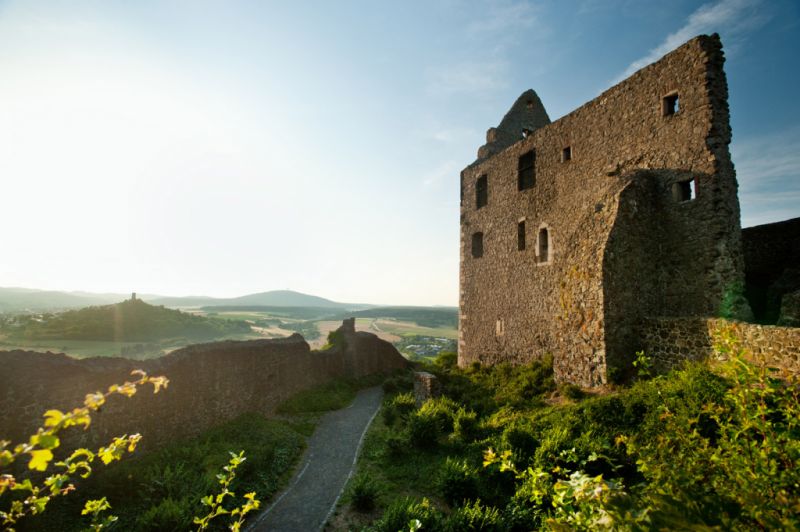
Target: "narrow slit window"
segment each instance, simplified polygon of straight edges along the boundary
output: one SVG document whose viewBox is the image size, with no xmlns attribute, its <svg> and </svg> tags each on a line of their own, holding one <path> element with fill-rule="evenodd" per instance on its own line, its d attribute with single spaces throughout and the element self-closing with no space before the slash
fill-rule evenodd
<svg viewBox="0 0 800 532">
<path fill-rule="evenodd" d="M 518 248 L 521 251 L 526 249 L 526 234 L 525 221 L 520 221 L 517 226 Z"/>
<path fill-rule="evenodd" d="M 539 230 L 538 241 L 538 256 L 539 262 L 549 262 L 549 232 L 547 228 L 542 228 Z"/>
<path fill-rule="evenodd" d="M 571 160 L 572 158 L 571 148 L 572 147 L 568 146 L 564 148 L 563 147 L 562 153 L 561 162 L 567 162 Z"/>
<path fill-rule="evenodd" d="M 535 150 L 531 150 L 520 156 L 518 166 L 518 190 L 520 191 L 532 188 L 535 183 Z"/>
<path fill-rule="evenodd" d="M 483 239 L 483 232 L 477 232 L 472 235 L 471 250 L 472 255 L 474 258 L 478 258 L 482 257 L 484 252 Z"/>
<path fill-rule="evenodd" d="M 695 179 L 691 179 L 674 183 L 672 187 L 672 191 L 674 200 L 679 203 L 691 201 L 696 197 L 696 190 Z"/>
<path fill-rule="evenodd" d="M 480 209 L 482 207 L 487 205 L 488 201 L 488 180 L 486 175 L 482 175 L 476 182 L 476 209 Z"/>
<path fill-rule="evenodd" d="M 680 111 L 680 107 L 679 96 L 677 93 L 673 93 L 664 97 L 662 101 L 662 112 L 663 116 L 670 116 L 676 114 Z"/>
</svg>

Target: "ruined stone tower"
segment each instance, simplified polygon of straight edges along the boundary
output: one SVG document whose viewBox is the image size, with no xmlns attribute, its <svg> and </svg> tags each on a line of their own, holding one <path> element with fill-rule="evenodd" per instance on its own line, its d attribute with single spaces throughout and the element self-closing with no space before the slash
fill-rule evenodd
<svg viewBox="0 0 800 532">
<path fill-rule="evenodd" d="M 556 379 L 588 386 L 605 383 L 613 372 L 627 368 L 641 343 L 640 321 L 647 317 L 716 315 L 723 295 L 743 279 L 737 183 L 728 148 L 731 138 L 723 53 L 719 36 L 698 36 L 552 124 L 535 91 L 524 92 L 496 128 L 488 129 L 486 144 L 479 149 L 477 159 L 461 172 L 459 364 L 526 361 L 552 353 Z"/>
</svg>

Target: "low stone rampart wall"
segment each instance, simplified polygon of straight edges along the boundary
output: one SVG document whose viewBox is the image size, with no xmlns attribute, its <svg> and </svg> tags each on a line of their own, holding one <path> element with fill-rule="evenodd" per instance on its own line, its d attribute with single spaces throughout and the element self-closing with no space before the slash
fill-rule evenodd
<svg viewBox="0 0 800 532">
<path fill-rule="evenodd" d="M 93 417 L 90 431 L 74 431 L 67 441 L 75 445 L 94 445 L 123 434 L 142 433 L 144 447 L 156 446 L 180 438 L 194 435 L 246 412 L 273 413 L 278 405 L 292 394 L 338 377 L 357 377 L 406 367 L 407 362 L 390 344 L 369 333 L 358 333 L 343 326 L 344 349 L 313 353 L 302 336 L 296 334 L 284 339 L 222 342 L 190 346 L 153 360 L 137 361 L 120 358 L 94 358 L 78 360 L 62 354 L 21 351 L 0 352 L 0 439 L 11 439 L 15 444 L 31 435 L 42 422 L 42 413 L 51 408 L 66 410 L 82 405 L 86 393 L 107 390 L 109 385 L 134 379 L 129 372 L 140 368 L 151 375 L 165 375 L 170 382 L 167 390 L 154 395 L 149 384 L 131 398 L 114 396 Z"/>
<path fill-rule="evenodd" d="M 703 360 L 721 355 L 715 349 L 714 345 L 722 345 L 729 338 L 744 349 L 747 357 L 753 360 L 794 373 L 800 373 L 800 328 L 758 325 L 715 318 L 652 318 L 644 321 L 642 333 L 644 352 L 652 358 L 657 369 L 668 369 L 677 365 L 686 360 Z"/>
</svg>

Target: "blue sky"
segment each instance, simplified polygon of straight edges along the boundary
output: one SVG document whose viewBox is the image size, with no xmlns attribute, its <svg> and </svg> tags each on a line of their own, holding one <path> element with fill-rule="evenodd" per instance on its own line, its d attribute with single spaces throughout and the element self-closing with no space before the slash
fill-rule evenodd
<svg viewBox="0 0 800 532">
<path fill-rule="evenodd" d="M 495 125 L 519 94 L 529 87 L 537 90 L 552 120 L 557 119 L 696 34 L 720 32 L 726 52 L 734 142 L 731 147 L 739 178 L 743 227 L 800 216 L 800 60 L 800 6 L 795 0 L 618 1 L 234 2 L 0 1 L 0 173 L 3 238 L 0 285 L 57 289 L 232 296 L 258 291 L 289 288 L 342 301 L 402 304 L 456 304 L 458 287 L 458 174 L 473 159 L 488 127 Z"/>
</svg>

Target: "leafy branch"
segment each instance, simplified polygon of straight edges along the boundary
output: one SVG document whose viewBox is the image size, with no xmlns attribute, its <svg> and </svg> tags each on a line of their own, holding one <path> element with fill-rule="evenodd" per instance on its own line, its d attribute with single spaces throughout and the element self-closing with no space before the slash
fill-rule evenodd
<svg viewBox="0 0 800 532">
<path fill-rule="evenodd" d="M 155 393 L 168 386 L 169 380 L 164 376 L 151 377 L 141 370 L 133 370 L 132 375 L 139 376 L 137 380 L 110 386 L 106 392 L 97 391 L 86 395 L 83 405 L 68 412 L 52 409 L 44 412 L 44 423 L 28 441 L 12 447 L 10 441 L 0 440 L 0 497 L 7 491 L 20 493 L 23 497 L 12 500 L 8 508 L 0 510 L 0 523 L 9 530 L 23 516 L 42 514 L 51 498 L 68 494 L 76 488 L 72 482 L 75 477 L 87 478 L 92 472 L 92 465 L 97 458 L 105 465 L 123 457 L 125 452 L 132 453 L 141 438 L 140 434 L 125 435 L 113 438 L 111 442 L 95 451 L 84 448 L 77 449 L 64 460 L 55 462 L 53 451 L 61 445 L 59 432 L 74 426 L 82 426 L 86 431 L 91 423 L 91 413 L 98 411 L 111 395 L 131 397 L 137 392 L 137 386 L 152 384 Z M 20 480 L 10 473 L 2 472 L 12 464 L 23 459 L 28 459 L 28 469 L 44 473 L 51 467 L 57 470 L 42 481 L 32 481 L 30 477 Z M 97 501 L 87 501 L 83 514 L 93 514 L 93 529 L 98 530 L 114 521 L 111 517 L 99 521 L 99 513 L 111 507 L 104 498 Z"/>
</svg>

